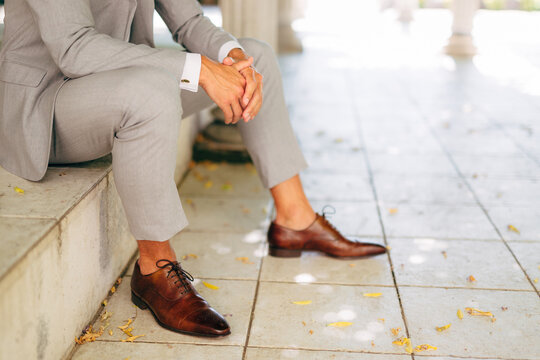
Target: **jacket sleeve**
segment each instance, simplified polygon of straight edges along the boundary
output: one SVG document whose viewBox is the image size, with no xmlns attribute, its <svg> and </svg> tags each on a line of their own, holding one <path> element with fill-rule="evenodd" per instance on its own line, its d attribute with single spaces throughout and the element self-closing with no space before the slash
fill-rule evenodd
<svg viewBox="0 0 540 360">
<path fill-rule="evenodd" d="M 204 15 L 201 7 L 196 0 L 155 0 L 155 6 L 157 11 L 163 19 L 173 36 L 173 39 L 189 51 L 195 53 L 199 53 L 208 57 L 218 62 L 219 49 L 226 43 L 230 41 L 238 41 L 235 37 L 228 33 L 217 27 Z"/>
<path fill-rule="evenodd" d="M 155 49 L 145 45 L 135 45 L 109 36 L 96 31 L 93 17 L 88 0 L 24 0 L 28 4 L 39 29 L 41 37 L 55 62 L 63 74 L 73 79 L 97 72 L 117 69 L 130 66 L 149 66 L 161 68 L 172 73 L 180 81 L 187 53 L 176 50 L 168 49 Z"/>
</svg>

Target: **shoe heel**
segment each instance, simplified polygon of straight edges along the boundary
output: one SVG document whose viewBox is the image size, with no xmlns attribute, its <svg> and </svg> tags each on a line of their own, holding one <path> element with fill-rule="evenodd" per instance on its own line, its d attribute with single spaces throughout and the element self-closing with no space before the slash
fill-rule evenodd
<svg viewBox="0 0 540 360">
<path fill-rule="evenodd" d="M 143 301 L 136 295 L 132 292 L 131 293 L 131 299 L 134 304 L 139 308 L 142 310 L 144 310 L 148 308 L 147 304 Z"/>
<path fill-rule="evenodd" d="M 269 247 L 269 254 L 274 257 L 292 258 L 296 257 L 300 257 L 302 252 L 301 250 L 295 250 L 285 249 L 273 247 Z"/>
</svg>

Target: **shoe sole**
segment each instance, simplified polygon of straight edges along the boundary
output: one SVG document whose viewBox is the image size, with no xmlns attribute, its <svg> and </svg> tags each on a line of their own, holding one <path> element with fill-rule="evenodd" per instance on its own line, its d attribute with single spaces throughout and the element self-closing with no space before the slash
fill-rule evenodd
<svg viewBox="0 0 540 360">
<path fill-rule="evenodd" d="M 360 256 L 348 256 L 346 257 L 333 255 L 322 251 L 314 250 L 296 250 L 286 249 L 270 246 L 269 247 L 269 255 L 274 257 L 283 258 L 295 258 L 300 257 L 303 251 L 314 252 L 318 252 L 330 257 L 338 259 L 348 260 L 366 258 L 383 254 L 388 253 L 385 251 L 380 253 L 364 255 Z"/>
<path fill-rule="evenodd" d="M 195 336 L 208 337 L 220 337 L 225 336 L 231 333 L 230 329 L 227 333 L 219 334 L 213 334 L 199 333 L 182 330 L 171 327 L 161 322 L 153 311 L 144 300 L 143 300 L 132 291 L 131 292 L 131 297 L 132 303 L 140 309 L 144 310 L 148 309 L 151 313 L 155 319 L 158 324 L 162 327 L 171 331 L 183 334 Z"/>
</svg>

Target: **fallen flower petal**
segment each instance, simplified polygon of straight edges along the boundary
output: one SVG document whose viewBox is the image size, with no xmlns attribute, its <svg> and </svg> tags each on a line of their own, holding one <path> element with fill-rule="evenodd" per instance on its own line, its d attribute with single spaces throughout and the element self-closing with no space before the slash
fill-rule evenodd
<svg viewBox="0 0 540 360">
<path fill-rule="evenodd" d="M 131 336 L 126 339 L 122 339 L 121 342 L 135 342 L 133 341 L 137 339 L 137 338 L 145 336 L 146 335 L 138 335 L 134 336 Z"/>
<path fill-rule="evenodd" d="M 520 232 L 516 227 L 512 225 L 508 225 L 508 230 L 511 231 L 516 232 L 514 233 L 520 234 Z"/>
<path fill-rule="evenodd" d="M 213 182 L 209 180 L 206 182 L 205 182 L 204 186 L 205 188 L 209 188 L 213 186 Z"/>
<path fill-rule="evenodd" d="M 250 261 L 248 257 L 237 257 L 236 260 L 240 261 L 245 264 L 254 264 L 254 263 Z"/>
<path fill-rule="evenodd" d="M 449 328 L 451 325 L 452 324 L 447 324 L 447 325 L 439 327 L 436 327 L 436 330 L 440 332 L 445 330 Z"/>
<path fill-rule="evenodd" d="M 476 316 L 484 316 L 491 317 L 491 321 L 493 322 L 496 320 L 494 316 L 491 312 L 486 311 L 482 311 L 478 309 L 468 307 L 464 309 L 471 315 Z"/>
<path fill-rule="evenodd" d="M 204 281 L 202 281 L 203 285 L 208 288 L 214 290 L 220 289 L 218 288 L 220 287 L 206 282 Z"/>
<path fill-rule="evenodd" d="M 390 208 L 389 211 L 390 214 L 394 214 L 398 213 L 398 209 L 396 208 Z"/>
<path fill-rule="evenodd" d="M 397 336 L 399 332 L 402 329 L 399 327 L 397 328 L 391 328 L 391 331 L 394 336 Z"/>
<path fill-rule="evenodd" d="M 461 310 L 462 309 L 458 309 L 457 311 L 457 315 L 459 319 L 463 319 L 463 314 Z"/>
<path fill-rule="evenodd" d="M 312 303 L 312 300 L 306 300 L 304 301 L 294 301 L 291 303 L 298 305 L 307 305 Z"/>
<path fill-rule="evenodd" d="M 470 282 L 475 282 L 476 280 L 473 275 L 471 275 L 466 279 Z"/>
<path fill-rule="evenodd" d="M 14 187 L 14 191 L 20 194 L 24 194 L 25 191 L 22 189 L 18 187 Z"/>
<path fill-rule="evenodd" d="M 416 351 L 423 351 L 433 349 L 431 350 L 435 350 L 438 348 L 433 346 L 432 346 L 428 344 L 424 344 L 420 345 L 417 345 L 415 348 Z"/>
<path fill-rule="evenodd" d="M 339 327 L 347 327 L 352 325 L 352 322 L 333 322 L 335 323 L 330 323 L 326 326 Z"/>
<path fill-rule="evenodd" d="M 363 296 L 368 297 L 378 297 L 382 295 L 382 293 L 364 293 Z"/>
</svg>

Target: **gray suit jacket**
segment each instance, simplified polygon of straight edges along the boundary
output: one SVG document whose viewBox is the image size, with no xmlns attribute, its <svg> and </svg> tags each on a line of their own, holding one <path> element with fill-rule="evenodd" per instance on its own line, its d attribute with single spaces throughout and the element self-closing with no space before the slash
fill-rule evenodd
<svg viewBox="0 0 540 360">
<path fill-rule="evenodd" d="M 220 46 L 235 38 L 216 27 L 204 16 L 197 0 L 5 0 L 5 29 L 2 49 L 0 55 L 0 164 L 7 170 L 26 179 L 36 181 L 43 177 L 48 166 L 55 98 L 62 84 L 72 78 L 79 78 L 93 73 L 138 65 L 157 67 L 170 72 L 180 80 L 186 56 L 185 52 L 171 49 L 155 49 L 153 42 L 153 12 L 155 8 L 164 20 L 176 41 L 192 52 L 201 53 L 217 61 Z"/>
</svg>

